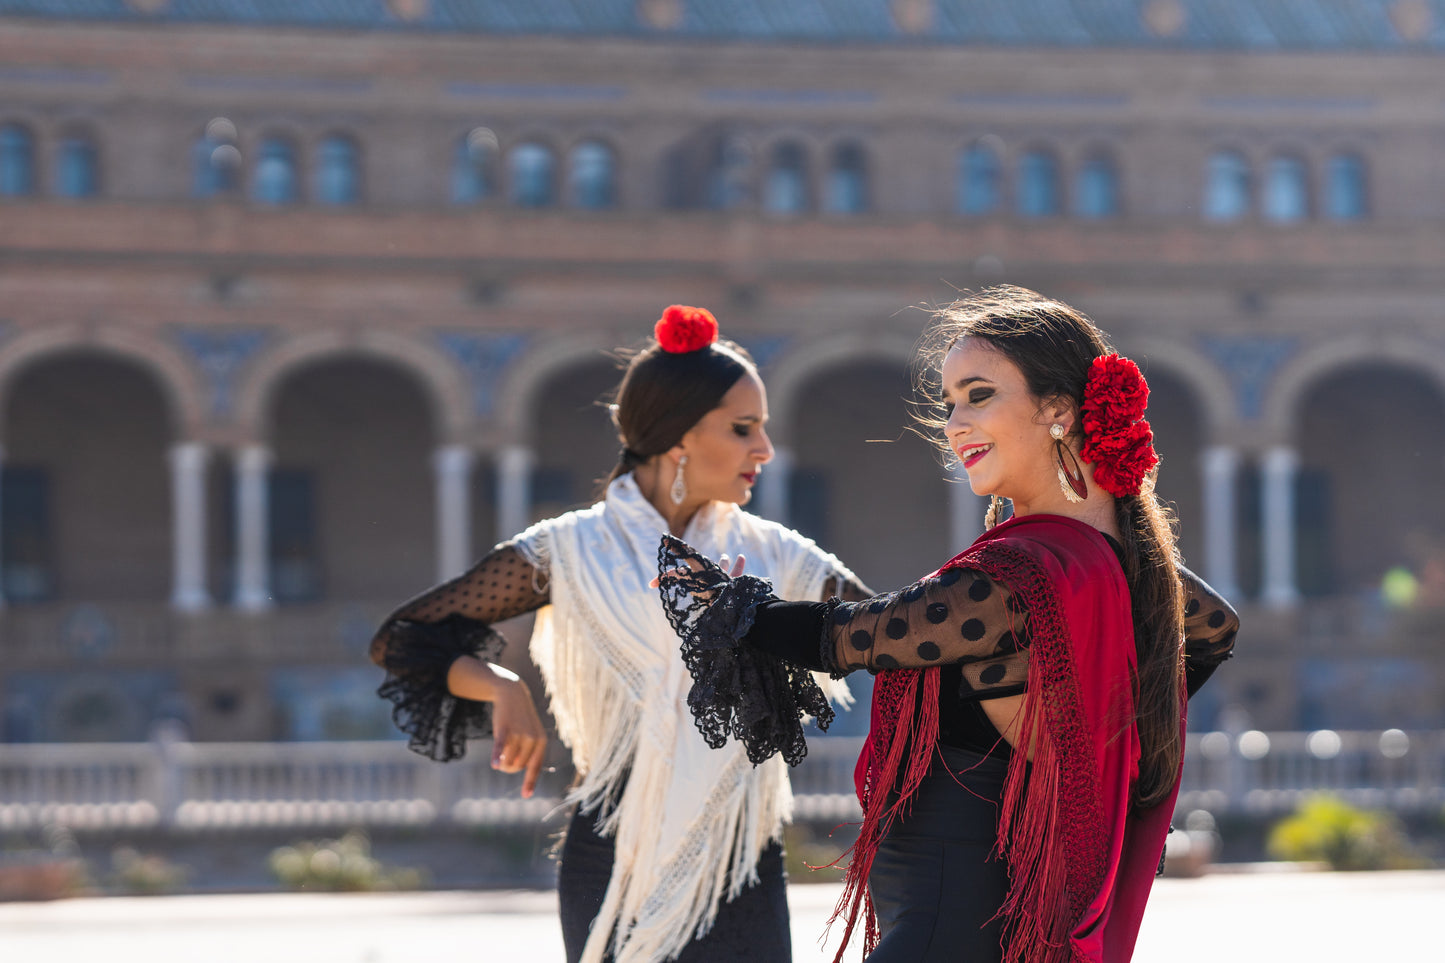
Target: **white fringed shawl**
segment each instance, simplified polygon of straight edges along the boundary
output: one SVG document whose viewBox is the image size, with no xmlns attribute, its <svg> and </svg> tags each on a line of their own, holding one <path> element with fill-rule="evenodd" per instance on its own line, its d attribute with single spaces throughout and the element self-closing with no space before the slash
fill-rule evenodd
<svg viewBox="0 0 1445 963">
<path fill-rule="evenodd" d="M 567 799 L 598 818 L 598 832 L 616 838 L 613 874 L 583 955 L 582 963 L 600 963 L 610 948 L 618 963 L 654 963 L 676 957 L 694 937 L 710 929 L 722 901 L 733 899 L 757 879 L 756 862 L 791 814 L 791 795 L 785 763 L 777 756 L 754 768 L 737 742 L 709 750 L 694 726 L 685 698 L 691 682 L 657 592 L 647 584 L 656 574 L 658 545 L 668 525 L 627 474 L 610 484 L 603 502 L 535 525 L 516 539 L 519 549 L 550 578 L 551 605 L 538 612 L 530 651 L 544 678 L 561 740 L 570 747 L 581 779 Z M 683 537 L 709 557 L 746 555 L 748 572 L 772 579 L 781 598 L 816 600 L 831 577 L 854 578 L 840 561 L 793 531 L 716 501 L 698 511 Z M 824 690 L 837 701 L 849 701 L 844 684 L 827 682 Z M 620 799 L 614 790 L 626 778 Z"/>
</svg>

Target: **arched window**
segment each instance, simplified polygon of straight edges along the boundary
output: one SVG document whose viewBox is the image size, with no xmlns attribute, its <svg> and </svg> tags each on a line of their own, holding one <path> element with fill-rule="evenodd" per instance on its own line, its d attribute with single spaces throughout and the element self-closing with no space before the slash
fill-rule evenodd
<svg viewBox="0 0 1445 963">
<path fill-rule="evenodd" d="M 1058 175 L 1058 164 L 1054 153 L 1044 149 L 1033 149 L 1024 153 L 1019 162 L 1017 208 L 1019 214 L 1026 217 L 1047 217 L 1057 215 L 1060 210 Z"/>
<path fill-rule="evenodd" d="M 510 184 L 511 200 L 516 206 L 530 208 L 545 208 L 555 205 L 555 159 L 551 148 L 539 143 L 529 142 L 518 145 L 512 149 L 510 156 Z"/>
<path fill-rule="evenodd" d="M 316 157 L 315 194 L 316 201 L 322 204 L 342 206 L 356 204 L 361 198 L 360 150 L 355 140 L 347 135 L 334 134 L 327 137 L 320 143 Z"/>
<path fill-rule="evenodd" d="M 614 151 L 602 141 L 591 140 L 577 145 L 571 152 L 569 163 L 568 186 L 569 200 L 572 206 L 585 209 L 606 209 L 616 205 L 616 167 Z"/>
<path fill-rule="evenodd" d="M 72 198 L 87 198 L 95 196 L 99 189 L 99 154 L 94 140 L 86 134 L 72 131 L 61 139 L 55 159 L 56 164 L 54 186 L 56 195 Z"/>
<path fill-rule="evenodd" d="M 1301 158 L 1284 153 L 1271 158 L 1268 166 L 1263 199 L 1263 214 L 1268 220 L 1279 223 L 1290 223 L 1303 220 L 1309 216 L 1309 202 L 1306 165 Z"/>
<path fill-rule="evenodd" d="M 866 157 L 863 147 L 856 143 L 843 143 L 834 148 L 829 169 L 825 198 L 825 210 L 831 213 L 844 214 L 857 214 L 865 212 L 869 206 L 868 175 Z"/>
<path fill-rule="evenodd" d="M 709 167 L 707 187 L 707 205 L 714 210 L 733 210 L 745 205 L 750 201 L 751 183 L 752 153 L 744 138 L 734 135 L 724 135 L 717 140 Z"/>
<path fill-rule="evenodd" d="M 218 119 L 208 124 L 206 132 L 196 140 L 192 148 L 192 193 L 194 197 L 203 198 L 231 192 L 239 187 L 242 156 L 234 144 L 235 128 L 229 121 Z"/>
<path fill-rule="evenodd" d="M 1351 153 L 1341 153 L 1330 157 L 1327 172 L 1327 187 L 1325 201 L 1325 212 L 1328 217 L 1335 220 L 1356 220 L 1364 218 L 1368 212 L 1365 162 L 1361 156 Z"/>
<path fill-rule="evenodd" d="M 1104 153 L 1095 153 L 1085 159 L 1076 172 L 1073 202 L 1075 215 L 1087 219 L 1101 219 L 1116 216 L 1119 212 L 1119 190 L 1117 169 L 1111 156 Z"/>
<path fill-rule="evenodd" d="M 957 197 L 957 211 L 967 215 L 982 215 L 996 212 L 1001 206 L 1002 167 L 997 151 L 985 141 L 978 141 L 966 148 L 959 156 L 956 187 Z"/>
<path fill-rule="evenodd" d="M 1204 218 L 1214 221 L 1236 220 L 1247 215 L 1251 205 L 1251 179 L 1248 161 L 1241 153 L 1231 150 L 1221 150 L 1212 154 L 1208 161 L 1203 208 Z"/>
<path fill-rule="evenodd" d="M 257 150 L 252 188 L 253 198 L 260 203 L 278 205 L 295 203 L 298 197 L 295 147 L 290 140 L 280 136 L 271 136 L 262 140 Z"/>
<path fill-rule="evenodd" d="M 801 144 L 791 141 L 784 141 L 774 146 L 765 184 L 764 207 L 768 212 L 780 214 L 795 214 L 805 212 L 808 207 L 807 159 L 805 151 Z"/>
<path fill-rule="evenodd" d="M 464 205 L 475 204 L 490 196 L 493 192 L 494 160 L 498 144 L 496 135 L 487 128 L 479 127 L 458 139 L 454 153 L 451 180 L 451 199 L 453 204 Z"/>
<path fill-rule="evenodd" d="M 0 196 L 20 196 L 32 194 L 35 189 L 35 160 L 34 139 L 28 128 L 14 122 L 0 126 Z"/>
</svg>

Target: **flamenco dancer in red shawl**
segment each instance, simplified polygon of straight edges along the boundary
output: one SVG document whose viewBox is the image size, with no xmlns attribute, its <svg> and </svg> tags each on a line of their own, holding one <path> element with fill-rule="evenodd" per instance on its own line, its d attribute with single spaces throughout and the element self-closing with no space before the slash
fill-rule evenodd
<svg viewBox="0 0 1445 963">
<path fill-rule="evenodd" d="M 929 338 L 929 390 L 947 414 L 935 422 L 976 493 L 992 495 L 987 530 L 969 549 L 906 589 L 858 602 L 777 601 L 766 582 L 734 570 L 731 577 L 676 539 L 663 539 L 660 587 L 695 683 L 688 698 L 699 728 L 715 747 L 733 735 L 757 762 L 790 745 L 795 764 L 798 691 L 767 691 L 759 670 L 778 663 L 840 675 L 863 668 L 877 674 L 870 733 L 855 774 L 864 817 L 838 910 L 848 934 L 861 925 L 869 963 L 935 961 L 1128 961 L 1161 856 L 1179 786 L 1186 700 L 1232 651 L 1238 618 L 1228 604 L 1180 563 L 1169 519 L 1154 490 L 1157 460 L 1144 413 L 1149 389 L 1135 364 L 1110 352 L 1102 332 L 1070 306 L 1009 286 L 959 301 L 939 312 Z M 786 675 L 796 690 L 813 684 L 802 670 Z M 1013 502 L 1012 518 L 999 522 L 1002 498 Z"/>
</svg>

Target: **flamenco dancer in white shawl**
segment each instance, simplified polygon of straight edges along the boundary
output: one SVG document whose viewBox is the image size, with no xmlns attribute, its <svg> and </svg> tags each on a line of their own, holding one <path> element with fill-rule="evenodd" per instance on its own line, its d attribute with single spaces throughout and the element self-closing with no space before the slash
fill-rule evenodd
<svg viewBox="0 0 1445 963">
<path fill-rule="evenodd" d="M 494 768 L 524 773 L 522 795 L 530 796 L 542 766 L 546 737 L 525 683 L 491 662 L 502 645 L 491 624 L 539 609 L 531 642 L 562 741 L 570 747 L 579 777 L 568 798 L 576 806 L 562 850 L 559 877 L 561 918 L 568 963 L 750 960 L 787 961 L 791 954 L 780 837 L 792 803 L 784 758 L 801 759 L 803 744 L 755 766 L 737 741 L 716 752 L 700 736 L 685 705 L 691 683 L 671 627 L 650 586 L 663 533 L 680 536 L 710 557 L 746 558 L 748 571 L 772 579 L 779 597 L 802 600 L 869 595 L 849 569 L 806 537 L 743 511 L 761 467 L 771 459 L 765 391 L 752 360 L 735 344 L 717 340 L 717 323 L 706 310 L 674 305 L 655 326 L 656 342 L 633 358 L 617 391 L 616 419 L 623 448 L 602 502 L 541 522 L 492 550 L 468 572 L 406 603 L 387 619 L 372 642 L 372 659 L 389 671 L 380 693 L 395 702 L 394 717 L 416 750 L 442 761 L 462 756 L 467 738 L 495 734 Z M 782 686 L 803 694 L 804 671 L 763 662 L 738 665 L 738 672 L 775 672 Z M 797 708 L 828 720 L 832 709 L 819 699 Z M 758 706 L 758 725 L 769 725 L 770 708 Z M 829 696 L 846 699 L 846 691 L 829 682 Z"/>
</svg>

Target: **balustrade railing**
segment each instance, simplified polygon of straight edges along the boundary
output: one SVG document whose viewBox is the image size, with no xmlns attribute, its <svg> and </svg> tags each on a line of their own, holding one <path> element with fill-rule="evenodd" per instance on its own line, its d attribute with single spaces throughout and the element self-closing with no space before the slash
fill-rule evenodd
<svg viewBox="0 0 1445 963">
<path fill-rule="evenodd" d="M 510 825 L 536 822 L 560 807 L 571 772 L 563 765 L 545 773 L 532 800 L 519 798 L 519 778 L 491 770 L 488 745 L 475 745 L 465 760 L 441 766 L 411 753 L 399 742 L 271 743 L 205 743 L 159 742 L 151 744 L 41 744 L 0 746 L 0 830 L 30 829 L 53 823 L 76 829 L 168 828 L 178 830 L 270 827 L 423 825 L 439 822 L 467 825 Z M 1208 733 L 1189 735 L 1178 810 L 1206 809 L 1216 814 L 1281 815 L 1311 793 L 1331 792 L 1359 805 L 1402 812 L 1438 811 L 1445 803 L 1445 731 L 1326 732 Z M 859 815 L 851 780 L 859 739 L 821 738 L 812 741 L 807 760 L 792 773 L 797 819 L 846 820 Z"/>
</svg>

